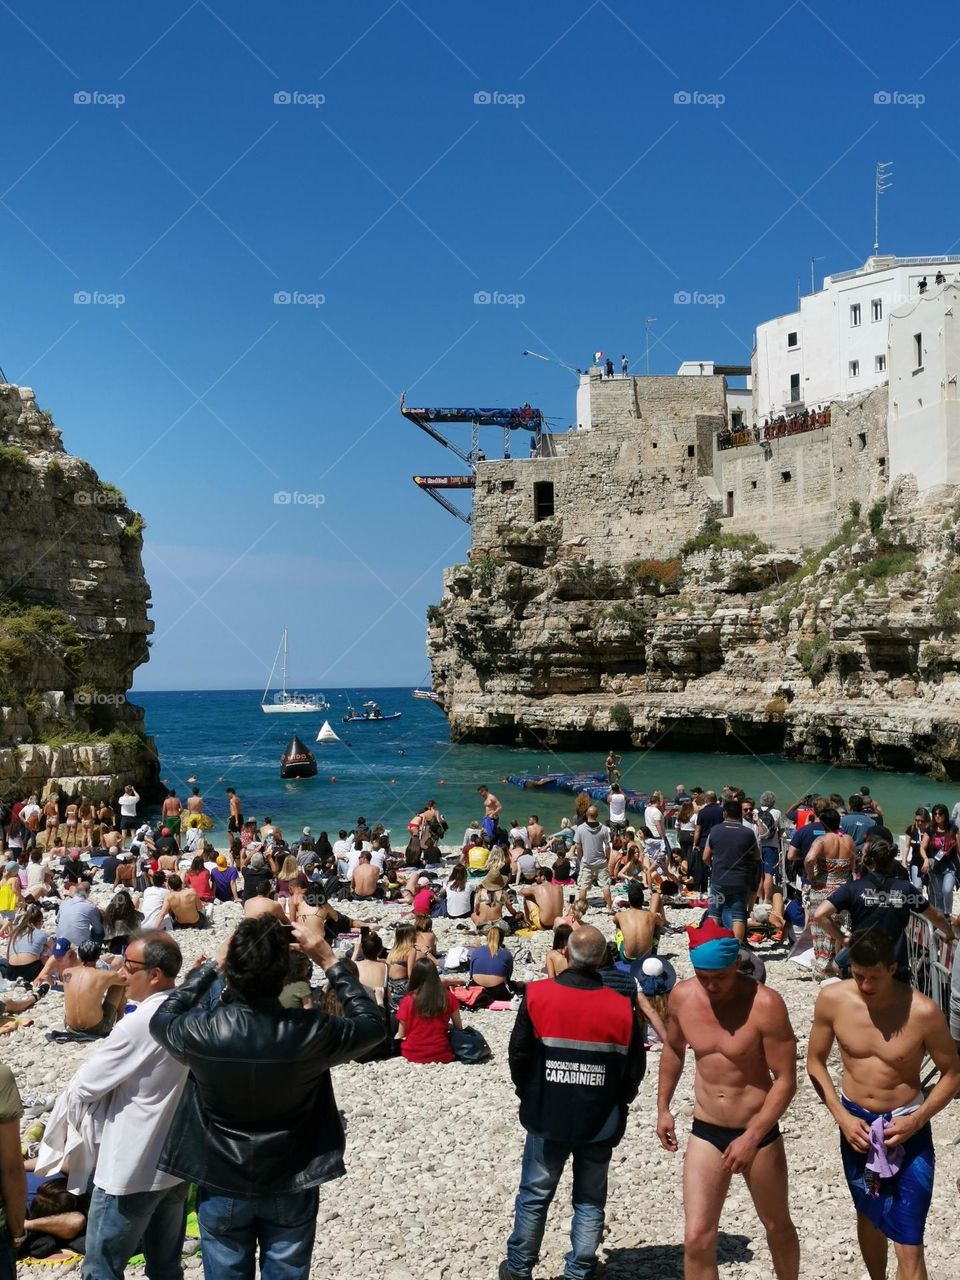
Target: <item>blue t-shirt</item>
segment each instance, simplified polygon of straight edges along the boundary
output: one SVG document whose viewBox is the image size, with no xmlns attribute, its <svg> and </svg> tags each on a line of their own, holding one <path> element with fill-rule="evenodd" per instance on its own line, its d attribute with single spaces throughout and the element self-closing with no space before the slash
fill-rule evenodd
<svg viewBox="0 0 960 1280">
<path fill-rule="evenodd" d="M 862 812 L 850 812 L 843 816 L 840 825 L 841 832 L 852 837 L 858 853 L 862 852 L 863 844 L 870 829 L 878 824 L 875 816 Z"/>
<path fill-rule="evenodd" d="M 904 878 L 887 878 L 868 873 L 858 880 L 850 880 L 830 895 L 829 900 L 838 913 L 849 912 L 853 932 L 876 928 L 896 943 L 896 957 L 902 971 L 905 960 L 905 932 L 911 913 L 922 914 L 931 908 L 922 891 Z"/>
<path fill-rule="evenodd" d="M 57 936 L 66 938 L 75 946 L 89 940 L 101 940 L 103 936 L 103 927 L 101 915 L 97 908 L 90 902 L 81 898 L 67 898 L 60 904 L 57 920 Z"/>
<path fill-rule="evenodd" d="M 470 959 L 470 977 L 479 974 L 499 977 L 505 982 L 511 978 L 513 970 L 513 955 L 502 945 L 495 955 L 490 953 L 488 946 L 484 945 L 473 950 Z"/>
<path fill-rule="evenodd" d="M 706 839 L 712 829 L 724 821 L 724 813 L 723 806 L 718 803 L 713 803 L 703 806 L 696 818 L 696 825 L 700 827 L 701 847 L 706 843 Z"/>
<path fill-rule="evenodd" d="M 10 955 L 31 955 L 39 959 L 50 937 L 49 933 L 34 929 L 16 939 L 10 946 Z"/>
<path fill-rule="evenodd" d="M 805 858 L 816 839 L 826 834 L 826 828 L 818 818 L 812 818 L 804 826 L 795 830 L 790 840 L 790 847 L 798 851 L 793 857 L 799 856 L 801 861 Z"/>
<path fill-rule="evenodd" d="M 758 842 L 754 831 L 739 821 L 726 820 L 712 828 L 706 842 L 711 854 L 711 881 L 714 888 L 743 889 L 756 886 L 760 867 Z"/>
</svg>

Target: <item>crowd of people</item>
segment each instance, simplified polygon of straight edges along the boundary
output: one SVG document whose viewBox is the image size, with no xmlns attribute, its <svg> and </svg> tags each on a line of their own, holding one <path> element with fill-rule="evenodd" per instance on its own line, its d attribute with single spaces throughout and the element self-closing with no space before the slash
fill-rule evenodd
<svg viewBox="0 0 960 1280">
<path fill-rule="evenodd" d="M 550 1205 L 566 1163 L 575 1171 L 568 1280 L 596 1277 L 609 1167 L 653 1050 L 660 1054 L 656 1133 L 666 1153 L 680 1148 L 672 1104 L 689 1048 L 695 1057 L 695 1107 L 684 1155 L 685 1276 L 717 1277 L 717 1226 L 733 1173 L 744 1174 L 780 1280 L 798 1277 L 800 1248 L 789 1210 L 787 1160 L 779 1125 L 796 1091 L 796 1040 L 783 999 L 765 984 L 767 964 L 791 957 L 822 983 L 807 1049 L 807 1074 L 840 1130 L 840 1156 L 857 1216 L 858 1239 L 870 1280 L 885 1276 L 888 1241 L 894 1242 L 901 1280 L 924 1280 L 923 1233 L 933 1187 L 932 1118 L 960 1089 L 960 980 L 950 1018 L 912 983 L 905 934 L 915 915 L 952 940 L 960 807 L 921 809 L 897 838 L 867 787 L 848 797 L 809 795 L 782 809 L 771 791 L 754 800 L 738 788 L 656 791 L 631 810 L 612 754 L 605 803 L 582 793 L 552 834 L 535 813 L 509 818 L 489 787 L 477 788 L 477 817 L 457 841 L 433 799 L 410 818 L 401 849 L 384 826 L 360 818 L 330 834 L 304 827 L 290 839 L 270 817 L 249 818 L 233 789 L 225 847 L 210 843 L 202 796 L 167 797 L 155 821 L 140 821 L 132 788 L 114 805 L 50 807 L 51 833 L 35 796 L 0 812 L 6 863 L 0 885 L 0 1025 L 15 1026 L 38 1000 L 63 1000 L 63 1028 L 51 1037 L 99 1045 L 56 1098 L 21 1100 L 10 1068 L 0 1066 L 0 1280 L 13 1274 L 15 1256 L 44 1256 L 67 1244 L 82 1253 L 86 1280 L 119 1277 L 139 1250 L 152 1277 L 179 1276 L 187 1212 L 195 1210 L 207 1280 L 251 1276 L 258 1248 L 264 1274 L 309 1275 L 320 1185 L 344 1173 L 345 1135 L 330 1079 L 335 1064 L 398 1058 L 412 1065 L 482 1061 L 491 1051 L 467 1012 L 510 1010 L 509 1067 L 526 1136 L 512 1231 L 506 1240 L 500 1280 L 528 1280 L 537 1264 Z M 219 938 L 182 979 L 184 931 L 211 931 Z M 693 977 L 680 979 L 663 946 L 685 931 Z M 835 1043 L 844 1065 L 842 1093 L 827 1068 Z M 925 1093 L 919 1073 L 928 1056 L 940 1077 Z M 529 940 L 549 936 L 542 968 L 535 966 Z M 433 924 L 446 920 L 443 946 Z"/>
<path fill-rule="evenodd" d="M 765 443 L 778 439 L 831 426 L 831 409 L 827 408 L 805 409 L 798 413 L 789 415 L 781 414 L 752 426 L 725 425 L 717 434 L 716 441 L 719 450 Z"/>
</svg>

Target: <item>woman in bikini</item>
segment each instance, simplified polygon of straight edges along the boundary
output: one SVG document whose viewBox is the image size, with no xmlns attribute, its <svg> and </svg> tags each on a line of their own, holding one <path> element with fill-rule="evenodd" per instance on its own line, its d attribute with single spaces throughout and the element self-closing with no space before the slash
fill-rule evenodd
<svg viewBox="0 0 960 1280">
<path fill-rule="evenodd" d="M 80 847 L 88 849 L 92 846 L 92 830 L 94 823 L 94 808 L 88 797 L 81 797 L 78 813 L 80 828 Z"/>
<path fill-rule="evenodd" d="M 50 795 L 43 809 L 45 830 L 44 845 L 44 852 L 49 851 L 58 834 L 60 822 L 59 797 L 55 792 Z"/>
<path fill-rule="evenodd" d="M 66 829 L 65 838 L 66 848 L 76 847 L 77 839 L 78 806 L 75 802 L 71 802 L 66 807 L 64 820 Z"/>
</svg>

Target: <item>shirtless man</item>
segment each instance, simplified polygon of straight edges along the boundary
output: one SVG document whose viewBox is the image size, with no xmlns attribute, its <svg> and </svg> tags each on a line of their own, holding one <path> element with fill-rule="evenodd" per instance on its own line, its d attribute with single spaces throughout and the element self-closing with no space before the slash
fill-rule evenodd
<svg viewBox="0 0 960 1280">
<path fill-rule="evenodd" d="M 165 902 L 174 920 L 174 928 L 197 927 L 204 927 L 206 919 L 202 903 L 193 887 L 184 887 L 183 881 L 178 874 L 170 874 L 167 880 L 167 887 L 170 891 Z"/>
<path fill-rule="evenodd" d="M 534 886 L 521 886 L 519 892 L 523 902 L 526 927 L 536 930 L 553 928 L 557 920 L 563 913 L 564 906 L 562 886 L 553 883 L 553 871 L 548 867 L 537 866 Z"/>
<path fill-rule="evenodd" d="M 269 897 L 269 882 L 262 884 L 260 891 L 244 901 L 243 906 L 244 919 L 249 919 L 264 915 L 270 915 L 276 918 L 280 923 L 285 925 L 289 923 L 287 915 L 281 903 Z"/>
<path fill-rule="evenodd" d="M 63 972 L 65 1026 L 69 1029 L 102 1037 L 108 1036 L 117 1020 L 123 1016 L 127 977 L 122 970 L 96 968 L 101 951 L 101 944 L 88 941 L 80 944 L 76 951 L 81 963 Z"/>
<path fill-rule="evenodd" d="M 615 938 L 621 960 L 631 962 L 652 954 L 656 939 L 666 922 L 659 892 L 653 893 L 649 910 L 645 909 L 645 896 L 643 887 L 638 881 L 630 881 L 627 891 L 629 906 L 618 912 L 613 917 L 617 932 Z"/>
<path fill-rule="evenodd" d="M 670 1104 L 682 1073 L 687 1045 L 693 1048 L 696 1060 L 694 1120 L 684 1159 L 684 1280 L 718 1280 L 716 1251 L 719 1219 L 733 1173 L 742 1173 L 765 1231 L 777 1280 L 798 1280 L 799 1242 L 789 1213 L 787 1165 L 778 1123 L 796 1092 L 796 1041 L 784 1003 L 777 993 L 737 972 L 739 945 L 733 934 L 710 919 L 699 929 L 688 928 L 694 977 L 678 983 L 670 994 L 667 1038 L 662 1049 L 659 1079 L 657 1135 L 664 1150 L 675 1153 L 678 1144 Z"/>
<path fill-rule="evenodd" d="M 190 796 L 187 798 L 186 807 L 189 814 L 201 814 L 204 810 L 204 801 L 201 795 L 198 787 L 194 787 Z"/>
<path fill-rule="evenodd" d="M 172 833 L 177 834 L 180 828 L 180 817 L 182 810 L 182 804 L 174 789 L 163 801 L 161 812 L 163 826 L 167 826 Z"/>
<path fill-rule="evenodd" d="M 526 830 L 530 849 L 535 850 L 539 849 L 545 844 L 545 830 L 536 814 L 531 814 L 528 821 Z"/>
<path fill-rule="evenodd" d="M 482 799 L 484 807 L 483 827 L 485 833 L 492 841 L 502 808 L 501 802 L 485 785 L 481 785 L 477 790 Z"/>
<path fill-rule="evenodd" d="M 896 953 L 890 937 L 877 928 L 856 933 L 847 947 L 853 978 L 824 987 L 818 998 L 808 1045 L 807 1068 L 811 1081 L 839 1127 L 842 1164 L 857 1213 L 858 1243 L 871 1280 L 883 1280 L 887 1272 L 888 1240 L 893 1240 L 898 1263 L 897 1280 L 927 1280 L 923 1243 L 925 1222 L 932 1196 L 935 1158 L 929 1120 L 952 1100 L 960 1086 L 960 1062 L 943 1015 L 935 1002 L 895 979 Z M 921 1066 L 928 1052 L 941 1076 L 926 1098 L 921 1090 Z M 839 1097 L 827 1065 L 835 1039 L 839 1045 L 843 1070 L 842 1093 Z"/>
<path fill-rule="evenodd" d="M 359 861 L 351 877 L 352 899 L 357 900 L 371 900 L 376 898 L 379 875 L 379 870 L 372 862 L 372 856 L 370 852 L 365 851 L 360 854 Z"/>
<path fill-rule="evenodd" d="M 234 788 L 227 788 L 226 793 L 229 799 L 229 810 L 228 831 L 238 836 L 244 824 L 244 820 L 241 800 Z"/>
</svg>

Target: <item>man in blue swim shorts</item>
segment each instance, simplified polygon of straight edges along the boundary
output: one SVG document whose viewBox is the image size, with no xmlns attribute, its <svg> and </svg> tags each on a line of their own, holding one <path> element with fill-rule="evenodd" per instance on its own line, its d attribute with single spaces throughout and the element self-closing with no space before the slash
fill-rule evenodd
<svg viewBox="0 0 960 1280">
<path fill-rule="evenodd" d="M 925 1223 L 932 1197 L 935 1161 L 930 1119 L 951 1101 L 960 1086 L 960 1062 L 944 1016 L 936 1003 L 894 978 L 897 965 L 892 941 L 880 929 L 856 933 L 848 946 L 852 978 L 823 988 L 818 998 L 808 1046 L 807 1068 L 811 1081 L 841 1130 L 841 1159 L 856 1211 L 859 1244 L 870 1280 L 885 1280 L 889 1240 L 894 1242 L 900 1280 L 927 1280 L 923 1243 Z M 941 1076 L 924 1100 L 920 1075 L 924 1054 L 929 1054 Z M 835 1039 L 840 1049 L 843 1069 L 842 1094 L 837 1093 L 827 1063 Z"/>
</svg>

